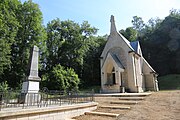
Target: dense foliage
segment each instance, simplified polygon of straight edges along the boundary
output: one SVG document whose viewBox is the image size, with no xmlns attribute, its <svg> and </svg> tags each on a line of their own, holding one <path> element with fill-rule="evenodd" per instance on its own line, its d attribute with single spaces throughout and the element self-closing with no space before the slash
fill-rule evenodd
<svg viewBox="0 0 180 120">
<path fill-rule="evenodd" d="M 2 32 L 1 39 L 1 43 L 0 43 L 2 51 L 1 56 L 2 54 L 2 65 L 0 65 L 0 70 L 4 72 L 3 73 L 0 78 L 2 81 L 6 80 L 10 87 L 14 87 L 19 85 L 25 79 L 28 74 L 27 72 L 28 60 L 29 62 L 30 49 L 33 45 L 37 45 L 40 49 L 41 53 L 44 52 L 45 43 L 46 37 L 46 33 L 43 26 L 42 25 L 42 14 L 39 8 L 39 6 L 31 1 L 26 1 L 28 2 L 21 3 L 17 0 L 2 0 L 1 3 L 0 9 L 2 9 L 1 13 L 3 26 L 0 28 Z M 44 55 L 41 55 L 41 59 L 42 57 Z"/>
<path fill-rule="evenodd" d="M 7 81 L 3 81 L 5 82 L 1 82 L 0 85 L 0 92 L 4 92 L 8 91 L 9 87 L 8 86 Z"/>
<path fill-rule="evenodd" d="M 135 28 L 134 30 L 133 27 L 130 27 L 126 28 L 126 30 L 123 30 L 123 29 L 119 31 L 124 37 L 130 41 L 136 41 L 137 39 L 138 32 Z"/>
<path fill-rule="evenodd" d="M 66 67 L 74 69 L 75 71 L 78 75 L 81 80 L 81 87 L 84 87 L 88 85 L 99 84 L 99 79 L 100 81 L 99 74 L 100 69 L 99 66 L 99 61 L 98 59 L 101 53 L 103 46 L 105 43 L 105 37 L 95 37 L 94 35 L 96 34 L 97 30 L 96 28 L 90 26 L 90 24 L 86 21 L 85 20 L 82 24 L 74 23 L 76 22 L 70 20 L 64 21 L 60 21 L 60 19 L 55 19 L 48 23 L 46 30 L 47 32 L 47 42 L 46 40 L 47 48 L 46 60 L 45 62 L 46 66 L 43 73 L 47 73 L 48 71 L 52 71 L 53 67 L 54 67 L 58 64 L 59 64 Z M 49 78 L 45 77 L 49 84 L 51 82 Z"/>
<path fill-rule="evenodd" d="M 133 17 L 133 24 L 132 28 L 138 32 L 137 37 L 135 35 L 133 36 L 137 38 L 136 39 L 140 41 L 141 46 L 143 53 L 144 56 L 147 60 L 157 72 L 161 75 L 172 74 L 176 74 L 180 73 L 180 11 L 172 9 L 170 12 L 169 16 L 167 16 L 164 20 L 160 20 L 159 18 L 154 19 L 150 19 L 147 24 L 145 24 L 141 17 L 136 17 L 138 16 Z M 120 30 L 121 33 L 125 35 L 125 37 L 130 38 L 132 38 L 133 34 L 130 32 L 126 30 Z"/>
<path fill-rule="evenodd" d="M 37 45 L 40 49 L 39 75 L 43 80 L 41 87 L 47 86 L 50 89 L 68 90 L 69 89 L 77 89 L 79 84 L 81 83 L 81 87 L 85 87 L 88 82 L 88 85 L 99 84 L 99 70 L 100 72 L 99 63 L 99 57 L 105 43 L 105 37 L 98 37 L 94 36 L 97 32 L 97 28 L 93 27 L 86 21 L 81 24 L 76 23 L 70 20 L 62 21 L 59 19 L 55 19 L 49 22 L 46 28 L 42 25 L 42 14 L 40 10 L 38 5 L 34 3 L 30 0 L 22 3 L 17 0 L 2 0 L 0 3 L 0 26 L 0 40 L 0 78 L 1 82 L 5 81 L 12 88 L 21 87 L 23 80 L 25 80 L 29 73 L 27 72 L 30 53 L 30 50 L 33 45 Z"/>
<path fill-rule="evenodd" d="M 0 82 L 0 86 L 10 87 L 13 88 L 21 87 L 22 81 L 25 80 L 29 73 L 27 72 L 30 53 L 30 50 L 33 45 L 37 45 L 40 49 L 39 76 L 42 78 L 41 87 L 48 87 L 49 89 L 68 90 L 77 90 L 79 86 L 84 87 L 95 85 L 100 85 L 100 65 L 99 58 L 106 42 L 108 36 L 96 36 L 98 29 L 91 26 L 86 20 L 80 24 L 70 20 L 61 21 L 59 18 L 53 20 L 48 23 L 46 27 L 42 25 L 42 14 L 38 5 L 34 3 L 30 0 L 22 3 L 17 0 L 1 0 L 0 3 Z M 169 15 L 163 21 L 158 18 L 149 20 L 146 24 L 141 17 L 134 16 L 132 22 L 132 26 L 120 31 L 128 40 L 132 41 L 139 40 L 144 56 L 156 71 L 161 75 L 173 73 L 180 74 L 180 12 L 177 10 L 171 10 Z"/>
<path fill-rule="evenodd" d="M 19 24 L 18 20 L 17 19 L 17 12 L 20 5 L 21 4 L 17 1 L 5 0 L 1 0 L 0 3 L 0 75 L 2 75 L 3 74 L 5 69 L 6 69 L 10 66 L 11 62 L 11 54 L 10 56 L 11 50 L 11 46 L 15 40 L 16 35 L 18 30 Z"/>
<path fill-rule="evenodd" d="M 42 82 L 45 84 L 42 86 L 45 86 L 49 88 L 50 89 L 56 90 L 69 91 L 74 90 L 78 90 L 78 86 L 80 81 L 77 74 L 75 72 L 72 68 L 68 68 L 66 69 L 62 66 L 59 64 L 58 64 L 54 67 L 53 67 L 52 71 L 51 71 L 45 76 L 46 78 L 43 77 Z"/>
</svg>

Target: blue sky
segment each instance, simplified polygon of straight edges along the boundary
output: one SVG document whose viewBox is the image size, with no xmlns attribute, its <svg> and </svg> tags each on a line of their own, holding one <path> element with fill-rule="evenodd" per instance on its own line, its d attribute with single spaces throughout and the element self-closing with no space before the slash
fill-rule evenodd
<svg viewBox="0 0 180 120">
<path fill-rule="evenodd" d="M 146 22 L 151 18 L 153 18 L 158 17 L 162 19 L 167 16 L 172 8 L 176 9 L 180 9 L 180 0 L 34 0 L 32 1 L 40 5 L 39 6 L 43 14 L 43 20 L 44 18 L 43 24 L 45 25 L 50 21 L 57 18 L 60 18 L 60 20 L 72 20 L 80 24 L 84 21 L 88 21 L 91 25 L 99 29 L 98 34 L 98 35 L 102 35 L 109 34 L 110 26 L 110 16 L 113 15 L 115 16 L 115 20 L 117 28 L 117 30 L 124 29 L 128 27 L 133 26 L 132 25 L 131 21 L 133 16 L 137 16 L 142 17 L 145 22 Z M 19 0 L 23 2 L 27 0 Z"/>
</svg>

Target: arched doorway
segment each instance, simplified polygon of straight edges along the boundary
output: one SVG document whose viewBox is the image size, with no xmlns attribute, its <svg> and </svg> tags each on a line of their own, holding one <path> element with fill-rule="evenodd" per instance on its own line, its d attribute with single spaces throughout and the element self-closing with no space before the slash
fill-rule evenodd
<svg viewBox="0 0 180 120">
<path fill-rule="evenodd" d="M 102 69 L 102 77 L 101 81 L 102 89 L 104 92 L 120 92 L 121 80 L 122 80 L 121 73 L 124 72 L 124 68 L 117 56 L 114 54 L 109 53 L 107 56 Z"/>
<path fill-rule="evenodd" d="M 112 85 L 116 84 L 116 79 L 115 68 L 113 67 L 111 71 L 110 69 L 108 73 L 107 71 L 107 83 L 105 84 L 109 85 Z"/>
</svg>

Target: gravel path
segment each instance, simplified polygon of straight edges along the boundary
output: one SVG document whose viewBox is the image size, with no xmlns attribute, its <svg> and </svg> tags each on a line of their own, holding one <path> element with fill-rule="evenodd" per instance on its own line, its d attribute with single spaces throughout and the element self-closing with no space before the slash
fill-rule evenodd
<svg viewBox="0 0 180 120">
<path fill-rule="evenodd" d="M 120 119 L 127 120 L 163 120 L 180 120 L 180 91 L 162 91 L 164 92 L 160 92 L 154 93 L 150 96 L 144 101 L 141 104 L 137 105 L 134 107 L 128 112 L 123 116 L 118 118 L 118 120 L 122 120 Z"/>
<path fill-rule="evenodd" d="M 180 120 L 180 90 L 175 90 L 177 91 L 166 91 L 156 92 L 151 95 L 146 97 L 146 99 L 141 101 L 139 104 L 135 105 L 127 105 L 125 106 L 129 106 L 132 108 L 129 110 L 109 109 L 98 108 L 96 111 L 113 113 L 117 113 L 121 115 L 118 116 L 118 118 L 107 117 L 103 116 L 83 115 L 75 118 L 77 120 Z M 96 97 L 95 100 L 96 101 L 100 104 L 98 105 L 110 105 L 110 103 L 108 102 L 118 100 L 118 97 Z"/>
</svg>

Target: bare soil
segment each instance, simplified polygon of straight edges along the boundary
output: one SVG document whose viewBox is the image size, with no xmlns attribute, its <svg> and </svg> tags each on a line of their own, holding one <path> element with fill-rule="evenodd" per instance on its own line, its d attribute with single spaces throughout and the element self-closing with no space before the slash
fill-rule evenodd
<svg viewBox="0 0 180 120">
<path fill-rule="evenodd" d="M 96 110 L 95 111 L 105 112 L 112 113 L 116 113 L 120 114 L 117 118 L 102 116 L 88 115 L 84 115 L 77 117 L 76 117 L 73 119 L 80 120 L 180 120 L 180 90 L 175 90 L 177 91 L 163 91 L 152 93 L 152 95 L 146 97 L 145 100 L 139 101 L 141 102 L 135 105 L 124 105 L 125 106 L 129 106 L 132 108 L 129 110 L 112 109 L 106 108 L 99 108 Z M 97 97 L 96 96 L 95 101 L 99 103 L 99 106 L 104 105 L 118 106 L 122 106 L 123 105 L 112 104 L 110 104 L 110 101 L 114 101 L 119 100 L 118 97 Z"/>
</svg>

